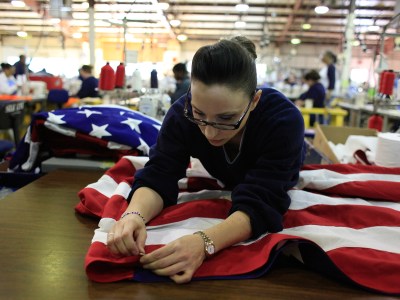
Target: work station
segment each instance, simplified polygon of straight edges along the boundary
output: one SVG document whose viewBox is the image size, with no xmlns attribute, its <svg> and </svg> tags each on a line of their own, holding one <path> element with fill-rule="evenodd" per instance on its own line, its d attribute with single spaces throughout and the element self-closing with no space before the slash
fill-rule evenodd
<svg viewBox="0 0 400 300">
<path fill-rule="evenodd" d="M 2 244 L 0 248 L 0 299 L 277 299 L 397 299 L 400 295 L 400 160 L 398 156 L 400 149 L 400 39 L 399 34 L 400 2 L 395 0 L 260 1 L 248 0 L 207 2 L 183 1 L 106 2 L 102 1 L 4 1 L 0 23 L 0 217 Z"/>
</svg>

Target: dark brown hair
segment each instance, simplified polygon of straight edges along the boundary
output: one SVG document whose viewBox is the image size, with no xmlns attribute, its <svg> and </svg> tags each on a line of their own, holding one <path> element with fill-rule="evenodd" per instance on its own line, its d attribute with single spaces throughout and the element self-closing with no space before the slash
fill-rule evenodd
<svg viewBox="0 0 400 300">
<path fill-rule="evenodd" d="M 255 50 L 255 46 L 251 41 L 244 37 L 235 37 L 231 39 L 223 39 L 214 44 L 201 47 L 194 55 L 192 63 L 191 78 L 193 82 L 197 80 L 207 85 L 220 84 L 225 85 L 234 90 L 242 90 L 250 96 L 254 93 L 257 83 L 257 77 L 255 59 L 257 56 Z"/>
</svg>

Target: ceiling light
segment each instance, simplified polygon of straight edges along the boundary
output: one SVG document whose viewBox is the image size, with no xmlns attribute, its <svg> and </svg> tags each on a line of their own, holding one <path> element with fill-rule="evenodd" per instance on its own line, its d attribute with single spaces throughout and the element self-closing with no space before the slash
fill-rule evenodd
<svg viewBox="0 0 400 300">
<path fill-rule="evenodd" d="M 298 38 L 292 38 L 291 40 L 291 44 L 296 45 L 301 43 L 301 40 Z"/>
<path fill-rule="evenodd" d="M 302 26 L 303 31 L 304 30 L 308 30 L 312 28 L 310 27 L 312 27 L 310 23 L 303 23 Z"/>
<path fill-rule="evenodd" d="M 25 31 L 19 31 L 17 32 L 17 36 L 18 36 L 22 38 L 24 38 L 28 36 L 27 32 Z"/>
<path fill-rule="evenodd" d="M 245 3 L 239 3 L 241 4 L 237 4 L 235 7 L 236 10 L 240 12 L 245 12 L 249 9 L 249 5 Z"/>
<path fill-rule="evenodd" d="M 372 26 L 368 26 L 368 31 L 379 31 L 380 27 L 377 25 L 370 25 Z"/>
<path fill-rule="evenodd" d="M 165 2 L 160 2 L 162 3 L 158 3 L 158 7 L 162 10 L 167 10 L 169 7 L 169 3 Z"/>
<path fill-rule="evenodd" d="M 172 27 L 178 27 L 181 23 L 181 21 L 177 19 L 171 19 L 173 20 L 169 20 L 171 21 L 169 22 Z"/>
<path fill-rule="evenodd" d="M 329 8 L 325 5 L 321 4 L 321 5 L 316 6 L 314 10 L 317 14 L 324 14 L 328 12 L 329 10 Z"/>
<path fill-rule="evenodd" d="M 17 7 L 24 7 L 26 6 L 24 1 L 20 0 L 12 0 L 11 2 L 12 6 Z"/>
<path fill-rule="evenodd" d="M 72 36 L 74 39 L 78 39 L 82 38 L 82 33 L 78 32 L 76 32 L 72 34 Z"/>
<path fill-rule="evenodd" d="M 183 42 L 187 40 L 189 38 L 184 34 L 179 34 L 177 37 L 177 39 L 181 42 Z"/>
<path fill-rule="evenodd" d="M 352 46 L 356 46 L 354 47 L 360 46 L 360 44 L 361 44 L 359 40 L 353 40 L 352 42 Z"/>
<path fill-rule="evenodd" d="M 235 24 L 235 28 L 245 28 L 246 26 L 246 22 L 244 21 L 238 20 L 240 21 L 236 21 Z"/>
<path fill-rule="evenodd" d="M 85 1 L 81 3 L 81 8 L 86 9 L 90 8 L 89 7 L 89 3 Z"/>
</svg>

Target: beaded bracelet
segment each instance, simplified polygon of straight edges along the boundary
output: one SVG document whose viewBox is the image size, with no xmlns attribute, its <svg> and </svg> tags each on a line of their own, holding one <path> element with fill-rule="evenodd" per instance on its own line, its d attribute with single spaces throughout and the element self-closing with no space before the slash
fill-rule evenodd
<svg viewBox="0 0 400 300">
<path fill-rule="evenodd" d="M 122 219 L 128 215 L 134 214 L 139 216 L 143 221 L 145 223 L 146 223 L 145 218 L 141 215 L 142 214 L 136 211 L 130 211 L 132 212 L 127 212 L 123 213 L 120 219 Z"/>
</svg>

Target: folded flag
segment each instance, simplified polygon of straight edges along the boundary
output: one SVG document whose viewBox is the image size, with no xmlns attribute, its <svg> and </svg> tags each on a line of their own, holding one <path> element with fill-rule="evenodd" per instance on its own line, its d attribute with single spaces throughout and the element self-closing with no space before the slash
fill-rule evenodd
<svg viewBox="0 0 400 300">
<path fill-rule="evenodd" d="M 61 109 L 49 112 L 40 112 L 32 115 L 32 121 L 24 137 L 21 141 L 10 163 L 10 169 L 16 171 L 33 171 L 44 159 L 54 156 L 62 157 L 79 154 L 102 158 L 108 158 L 116 161 L 125 155 L 148 155 L 149 149 L 156 141 L 159 130 L 162 122 L 143 114 L 118 105 L 91 105 L 74 108 Z"/>
<path fill-rule="evenodd" d="M 396 295 L 400 295 L 400 191 L 400 169 L 358 165 L 312 165 L 301 171 L 299 186 L 290 191 L 291 205 L 284 217 L 284 229 L 278 233 L 267 233 L 256 240 L 248 241 L 235 245 L 223 250 L 204 262 L 194 275 L 193 280 L 243 278 L 255 278 L 266 274 L 273 264 L 276 256 L 282 252 L 293 256 L 306 265 L 322 273 L 372 291 Z M 78 213 L 100 218 L 99 226 L 96 230 L 86 256 L 85 269 L 89 279 L 100 282 L 110 282 L 122 280 L 147 281 L 170 280 L 142 269 L 137 256 L 123 257 L 116 257 L 109 252 L 106 245 L 107 233 L 125 210 L 127 206 L 126 198 L 129 193 L 135 171 L 143 166 L 147 158 L 133 157 L 123 157 L 116 165 L 105 173 L 98 181 L 87 186 L 78 193 L 80 201 L 75 208 Z M 181 191 L 177 205 L 164 209 L 161 214 L 147 224 L 148 237 L 146 241 L 145 252 L 150 252 L 181 236 L 205 229 L 223 221 L 227 216 L 231 205 L 229 191 L 224 191 L 217 180 L 199 174 L 188 169 L 187 175 L 196 174 L 197 176 L 180 182 Z M 200 191 L 193 191 L 192 184 Z M 384 186 L 385 192 L 379 187 Z"/>
</svg>

